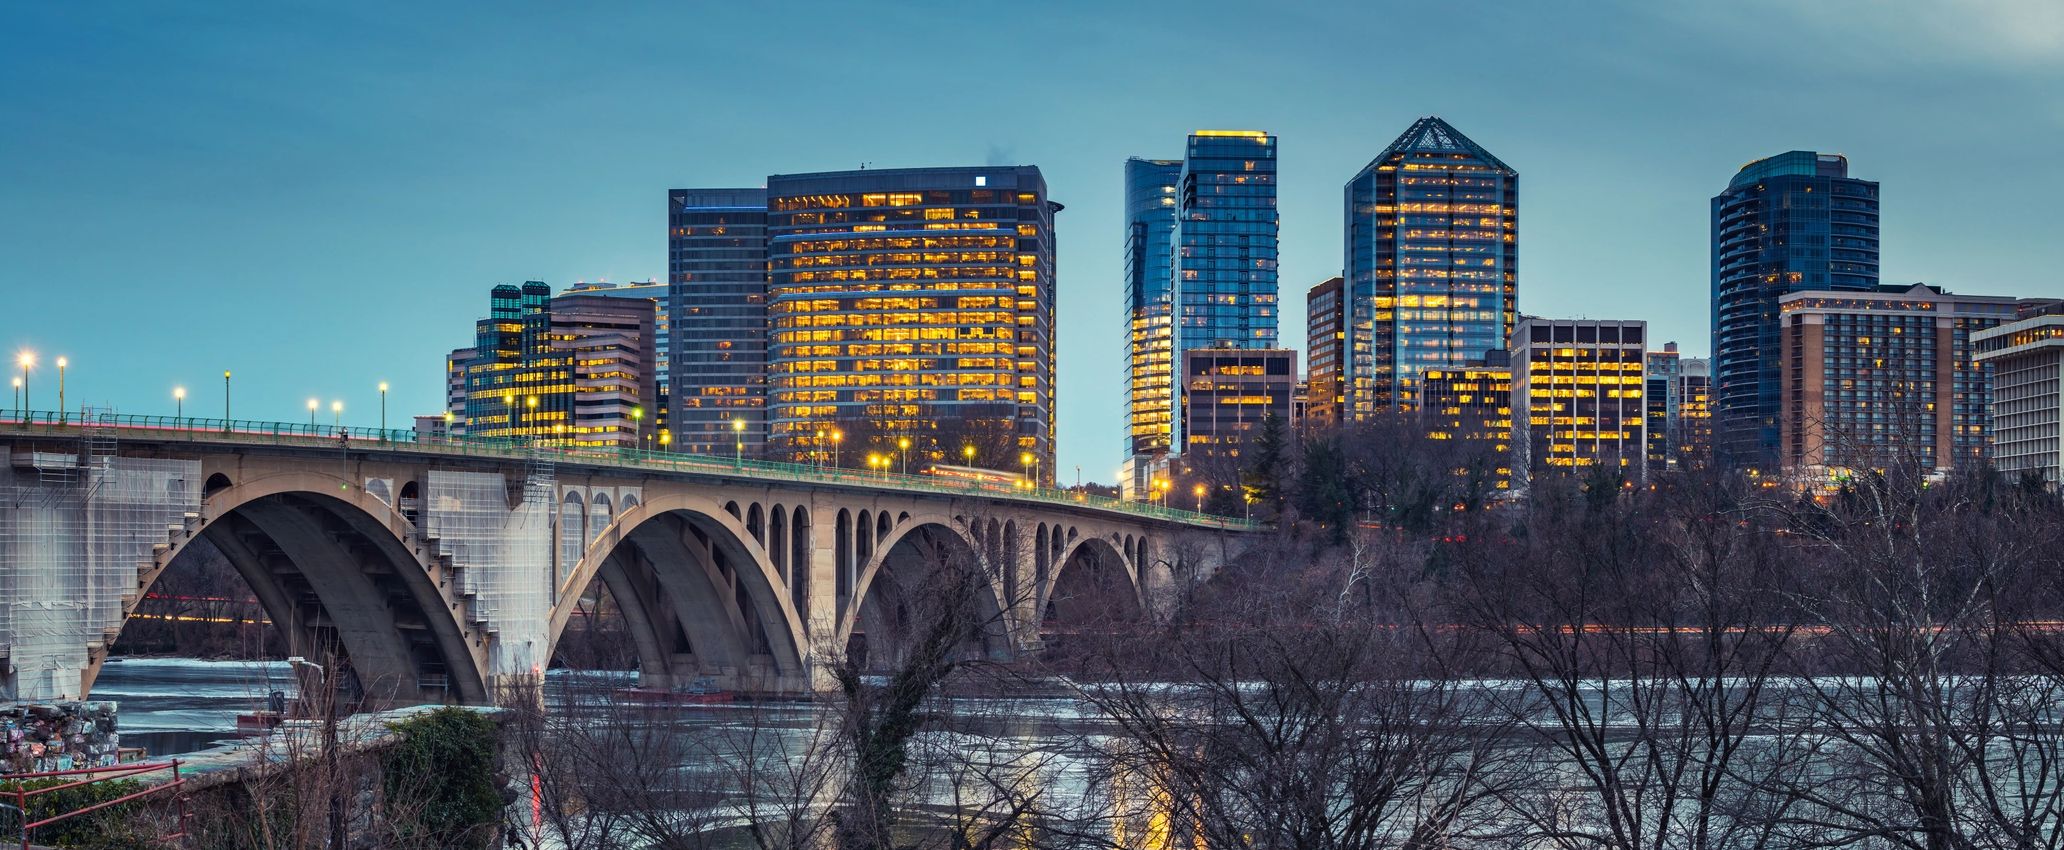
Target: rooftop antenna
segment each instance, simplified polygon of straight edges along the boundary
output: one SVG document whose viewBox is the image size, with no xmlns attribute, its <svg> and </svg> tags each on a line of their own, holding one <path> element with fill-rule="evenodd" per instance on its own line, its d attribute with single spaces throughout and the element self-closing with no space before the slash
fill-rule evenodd
<svg viewBox="0 0 2064 850">
<path fill-rule="evenodd" d="M 860 164 L 860 170 L 866 170 L 870 163 L 867 161 L 862 161 Z"/>
</svg>

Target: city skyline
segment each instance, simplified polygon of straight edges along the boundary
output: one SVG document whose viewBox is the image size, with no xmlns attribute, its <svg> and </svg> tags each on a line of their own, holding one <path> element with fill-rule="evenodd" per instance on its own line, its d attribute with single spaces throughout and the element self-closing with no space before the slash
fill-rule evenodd
<svg viewBox="0 0 2064 850">
<path fill-rule="evenodd" d="M 1069 212 L 1059 219 L 1060 470 L 1108 482 L 1121 456 L 1120 341 L 1108 330 L 1122 306 L 1121 169 L 1126 157 L 1164 152 L 1169 138 L 1202 127 L 1264 127 L 1281 138 L 1283 346 L 1303 350 L 1302 290 L 1339 272 L 1338 186 L 1412 119 L 1440 114 L 1529 178 L 1520 308 L 1531 315 L 1642 318 L 1656 344 L 1676 339 L 1687 356 L 1707 355 L 1707 199 L 1742 163 L 1792 150 L 1842 151 L 1858 173 L 1884 186 L 1882 282 L 2034 297 L 2064 295 L 2037 249 L 2051 226 L 2035 205 L 2064 185 L 2064 171 L 2037 156 L 2064 120 L 2048 90 L 2059 80 L 2058 26 L 1993 30 L 1981 15 L 1969 37 L 1870 21 L 1813 61 L 1790 55 L 1722 78 L 1708 71 L 1743 26 L 1685 11 L 1623 10 L 1589 19 L 1516 9 L 1494 41 L 1589 29 L 1575 44 L 1535 48 L 1426 87 L 1374 86 L 1330 58 L 1348 54 L 1330 32 L 1365 12 L 1294 12 L 1269 40 L 1317 39 L 1309 57 L 1284 49 L 1265 72 L 1138 107 L 1139 94 L 1168 89 L 1177 75 L 1130 63 L 1136 87 L 1072 72 L 1036 87 L 1038 121 L 971 125 L 935 139 L 916 107 L 835 106 L 851 135 L 779 138 L 776 108 L 745 109 L 718 125 L 652 120 L 647 70 L 550 57 L 531 70 L 495 64 L 507 50 L 548 56 L 553 22 L 497 22 L 488 44 L 457 44 L 430 69 L 404 72 L 400 51 L 441 46 L 468 21 L 336 11 L 301 28 L 204 14 L 96 21 L 80 10 L 36 9 L 1 39 L 23 66 L 0 105 L 49 131 L 0 139 L 0 254 L 10 257 L 9 314 L 0 343 L 43 356 L 31 385 L 42 408 L 55 400 L 54 357 L 71 357 L 71 402 L 169 413 L 173 386 L 186 386 L 188 411 L 210 409 L 216 372 L 237 371 L 236 413 L 292 422 L 307 396 L 344 400 L 347 422 L 372 424 L 380 381 L 393 385 L 390 425 L 442 407 L 442 362 L 486 287 L 537 278 L 561 290 L 578 280 L 664 278 L 652 197 L 674 186 L 758 185 L 767 174 L 822 169 L 1036 164 Z M 1822 44 L 1853 20 L 1771 7 L 1777 44 Z M 1979 116 L 2006 150 L 1988 161 L 1941 168 Z M 891 12 L 882 23 L 925 35 L 983 24 L 987 12 L 950 22 Z M 1095 20 L 1022 24 L 1065 55 Z M 1180 23 L 1171 36 L 1211 36 L 1233 26 L 1228 15 L 1221 24 Z M 391 39 L 368 64 L 355 62 L 374 32 Z M 806 43 L 834 39 L 838 24 L 806 24 Z M 807 75 L 776 70 L 759 98 Z M 666 61 L 654 79 L 686 78 L 692 66 Z M 571 67 L 591 76 L 572 88 L 548 78 Z M 506 135 L 537 123 L 580 126 Z M 1785 77 L 1804 74 L 1815 81 L 1796 93 Z M 81 287 L 97 294 L 94 309 L 79 308 Z M 515 77 L 486 83 L 489 67 Z"/>
</svg>

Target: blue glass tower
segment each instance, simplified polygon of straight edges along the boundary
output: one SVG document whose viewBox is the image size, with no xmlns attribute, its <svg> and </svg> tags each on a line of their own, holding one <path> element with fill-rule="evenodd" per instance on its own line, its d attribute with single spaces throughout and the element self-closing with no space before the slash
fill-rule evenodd
<svg viewBox="0 0 2064 850">
<path fill-rule="evenodd" d="M 1198 130 L 1190 135 L 1176 189 L 1177 215 L 1171 234 L 1175 331 L 1171 363 L 1179 362 L 1180 352 L 1198 348 L 1275 349 L 1278 336 L 1278 218 L 1276 175 L 1277 137 L 1260 131 Z M 1172 402 L 1179 410 L 1181 386 L 1175 385 Z"/>
<path fill-rule="evenodd" d="M 1348 182 L 1345 188 L 1345 275 L 1348 309 L 1343 375 L 1346 420 L 1362 419 L 1384 409 L 1416 407 L 1423 373 L 1483 362 L 1487 352 L 1505 349 L 1517 319 L 1517 172 L 1436 116 L 1419 119 Z"/>
<path fill-rule="evenodd" d="M 741 442 L 745 453 L 759 454 L 766 439 L 767 303 L 767 191 L 759 188 L 689 188 L 669 191 L 667 310 L 670 324 L 669 389 L 666 438 L 672 450 L 709 454 L 725 452 Z M 734 430 L 734 420 L 745 423 L 742 431 Z"/>
<path fill-rule="evenodd" d="M 1127 415 L 1126 453 L 1134 455 L 1170 449 L 1174 419 L 1173 397 L 1174 349 L 1172 265 L 1170 240 L 1177 216 L 1177 187 L 1181 178 L 1183 161 L 1131 158 L 1125 164 L 1125 253 L 1127 362 L 1125 368 Z"/>
<path fill-rule="evenodd" d="M 1771 469 L 1778 463 L 1782 376 L 1779 298 L 1803 291 L 1873 291 L 1879 283 L 1879 184 L 1849 177 L 1845 156 L 1795 150 L 1746 164 L 1712 202 L 1712 295 L 1713 373 L 1712 396 L 1714 447 L 1718 461 L 1737 466 Z"/>
</svg>

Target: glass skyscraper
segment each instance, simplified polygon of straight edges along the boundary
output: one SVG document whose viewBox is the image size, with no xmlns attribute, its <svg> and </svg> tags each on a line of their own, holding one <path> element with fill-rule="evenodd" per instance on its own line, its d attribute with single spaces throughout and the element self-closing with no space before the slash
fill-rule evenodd
<svg viewBox="0 0 2064 850">
<path fill-rule="evenodd" d="M 1807 151 L 1792 151 L 1744 165 L 1722 193 L 1711 200 L 1713 371 L 1712 396 L 1714 448 L 1718 460 L 1729 465 L 1773 469 L 1779 461 L 1780 415 L 1782 409 L 1780 299 L 1787 294 L 1809 291 L 1872 292 L 1879 284 L 1879 184 L 1849 177 L 1846 157 Z"/>
<path fill-rule="evenodd" d="M 860 462 L 870 451 L 893 455 L 900 466 L 914 472 L 927 460 L 1027 470 L 1050 482 L 1054 474 L 1055 274 L 1054 216 L 1062 207 L 1048 200 L 1045 182 L 1036 166 L 873 170 L 771 176 L 767 192 L 769 441 L 773 456 L 794 460 Z"/>
<path fill-rule="evenodd" d="M 767 306 L 766 189 L 747 188 L 676 189 L 669 192 L 669 273 L 665 307 L 669 325 L 667 438 L 673 451 L 728 455 L 742 441 L 745 453 L 758 455 L 765 440 Z M 744 430 L 734 430 L 733 419 L 745 422 Z"/>
<path fill-rule="evenodd" d="M 1170 450 L 1174 417 L 1174 346 L 1172 264 L 1170 237 L 1175 226 L 1182 161 L 1132 158 L 1125 163 L 1126 242 L 1125 246 L 1127 363 L 1124 371 L 1127 412 L 1126 452 L 1133 455 Z"/>
<path fill-rule="evenodd" d="M 1277 138 L 1265 132 L 1237 130 L 1198 130 L 1188 136 L 1185 157 L 1176 187 L 1176 220 L 1170 234 L 1175 330 L 1171 365 L 1179 361 L 1180 353 L 1197 348 L 1275 349 L 1278 336 L 1278 218 L 1276 174 Z M 1172 403 L 1179 410 L 1181 389 L 1178 383 Z M 1175 434 L 1174 444 L 1182 444 L 1181 434 Z"/>
<path fill-rule="evenodd" d="M 1361 419 L 1386 408 L 1412 409 L 1417 406 L 1423 374 L 1428 370 L 1455 368 L 1482 361 L 1488 351 L 1505 349 L 1517 317 L 1517 172 L 1436 116 L 1419 119 L 1348 182 L 1345 188 L 1345 274 L 1349 308 L 1345 369 L 1347 419 Z"/>
</svg>

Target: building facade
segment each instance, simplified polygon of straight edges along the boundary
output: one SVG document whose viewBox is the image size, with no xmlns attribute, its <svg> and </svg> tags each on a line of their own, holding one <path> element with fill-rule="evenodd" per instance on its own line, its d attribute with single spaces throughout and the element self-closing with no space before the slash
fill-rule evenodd
<svg viewBox="0 0 2064 850">
<path fill-rule="evenodd" d="M 1170 239 L 1175 226 L 1182 161 L 1131 158 L 1125 164 L 1125 215 L 1126 335 L 1128 350 L 1125 372 L 1127 423 L 1125 453 L 1131 455 L 1170 451 L 1175 427 L 1175 348 L 1173 268 Z"/>
<path fill-rule="evenodd" d="M 1675 341 L 1665 343 L 1662 350 L 1647 351 L 1646 359 L 1644 400 L 1646 413 L 1647 469 L 1652 472 L 1661 472 L 1675 466 L 1676 450 L 1673 440 L 1679 435 L 1678 426 L 1683 403 L 1683 362 Z"/>
<path fill-rule="evenodd" d="M 1882 466 L 1893 453 L 1914 452 L 1938 469 L 1982 462 L 1987 455 L 1991 385 L 1985 365 L 1975 360 L 1974 335 L 2016 319 L 2015 298 L 1954 295 L 1934 286 L 1881 286 L 1870 292 L 1833 291 L 1792 293 L 1779 299 L 1781 346 L 1780 462 L 1786 470 L 1809 477 L 1843 469 Z"/>
<path fill-rule="evenodd" d="M 2064 315 L 2049 313 L 2029 316 L 1972 334 L 1977 362 L 1991 370 L 1991 451 L 1995 468 L 2007 476 L 2034 475 L 2053 488 L 2064 478 L 2064 442 L 2060 442 L 2060 425 L 2064 425 Z"/>
<path fill-rule="evenodd" d="M 1029 453 L 1046 481 L 1053 475 L 1055 371 L 1055 205 L 1036 166 L 872 170 L 771 176 L 768 185 L 768 426 L 770 455 L 787 460 L 856 463 L 868 451 L 913 443 L 902 455 L 920 460 L 957 461 L 964 445 L 990 445 L 976 461 L 1016 469 L 1018 456 Z"/>
<path fill-rule="evenodd" d="M 656 391 L 649 411 L 653 417 L 650 427 L 672 434 L 667 409 L 670 403 L 671 357 L 670 285 L 657 280 L 616 284 L 605 282 L 577 282 L 565 290 L 565 295 L 585 295 L 642 300 L 653 304 L 655 318 L 654 333 L 656 361 L 653 367 Z"/>
<path fill-rule="evenodd" d="M 1513 370 L 1503 357 L 1493 357 L 1488 364 L 1425 370 L 1423 391 L 1418 413 L 1435 445 L 1455 448 L 1452 458 L 1458 475 L 1475 479 L 1485 494 L 1508 491 L 1512 488 Z"/>
<path fill-rule="evenodd" d="M 1176 219 L 1170 234 L 1175 311 L 1175 354 L 1198 348 L 1274 349 L 1277 345 L 1279 317 L 1277 166 L 1277 138 L 1267 132 L 1238 130 L 1198 130 L 1189 135 L 1176 189 Z M 1178 424 L 1175 445 L 1186 444 Z M 1182 387 L 1177 384 L 1175 405 L 1180 408 Z"/>
<path fill-rule="evenodd" d="M 490 316 L 476 323 L 476 353 L 465 364 L 464 435 L 479 439 L 502 439 L 532 444 L 626 448 L 658 448 L 647 416 L 656 393 L 655 306 L 648 300 L 575 295 L 552 298 L 548 285 L 534 281 L 519 286 L 503 285 L 493 288 Z"/>
<path fill-rule="evenodd" d="M 1532 477 L 1555 472 L 1575 472 L 1600 465 L 1620 470 L 1629 481 L 1640 481 L 1646 474 L 1645 321 L 1567 320 L 1521 317 L 1512 339 L 1515 468 Z"/>
<path fill-rule="evenodd" d="M 1710 359 L 1705 358 L 1689 358 L 1682 361 L 1679 395 L 1675 425 L 1676 430 L 1670 439 L 1676 469 L 1690 471 L 1707 469 L 1713 464 L 1713 439 L 1710 397 L 1711 379 Z"/>
<path fill-rule="evenodd" d="M 1344 421 L 1342 414 L 1346 401 L 1343 371 L 1347 328 L 1347 311 L 1344 296 L 1343 276 L 1334 276 L 1309 289 L 1306 297 L 1307 319 L 1307 371 L 1310 388 L 1306 423 L 1320 429 L 1336 427 Z"/>
<path fill-rule="evenodd" d="M 1184 401 L 1182 411 L 1185 452 L 1209 452 L 1235 456 L 1248 438 L 1258 431 L 1269 416 L 1276 416 L 1287 430 L 1294 418 L 1293 403 L 1297 381 L 1297 353 L 1290 349 L 1198 348 L 1183 352 Z"/>
<path fill-rule="evenodd" d="M 1779 300 L 1788 294 L 1813 291 L 1872 292 L 1879 284 L 1879 184 L 1850 177 L 1845 156 L 1796 150 L 1745 164 L 1711 205 L 1711 259 L 1713 386 L 1715 449 L 1721 462 L 1734 467 L 1773 468 L 1779 462 L 1780 424 L 1783 403 Z"/>
<path fill-rule="evenodd" d="M 747 455 L 760 456 L 766 439 L 767 307 L 767 191 L 754 188 L 672 189 L 668 194 L 668 274 L 664 314 L 668 329 L 666 430 L 661 434 L 674 450 L 702 454 L 731 454 L 742 441 Z"/>
<path fill-rule="evenodd" d="M 1421 118 L 1350 180 L 1345 187 L 1345 301 L 1348 306 L 1344 373 L 1347 419 L 1360 419 L 1387 408 L 1412 409 L 1418 402 L 1421 377 L 1427 369 L 1463 366 L 1507 345 L 1517 317 L 1517 172 L 1437 117 Z"/>
<path fill-rule="evenodd" d="M 469 368 L 478 355 L 478 348 L 453 349 L 447 356 L 445 373 L 446 379 L 446 400 L 443 418 L 447 420 L 446 435 L 452 437 L 466 437 L 468 374 Z"/>
</svg>

